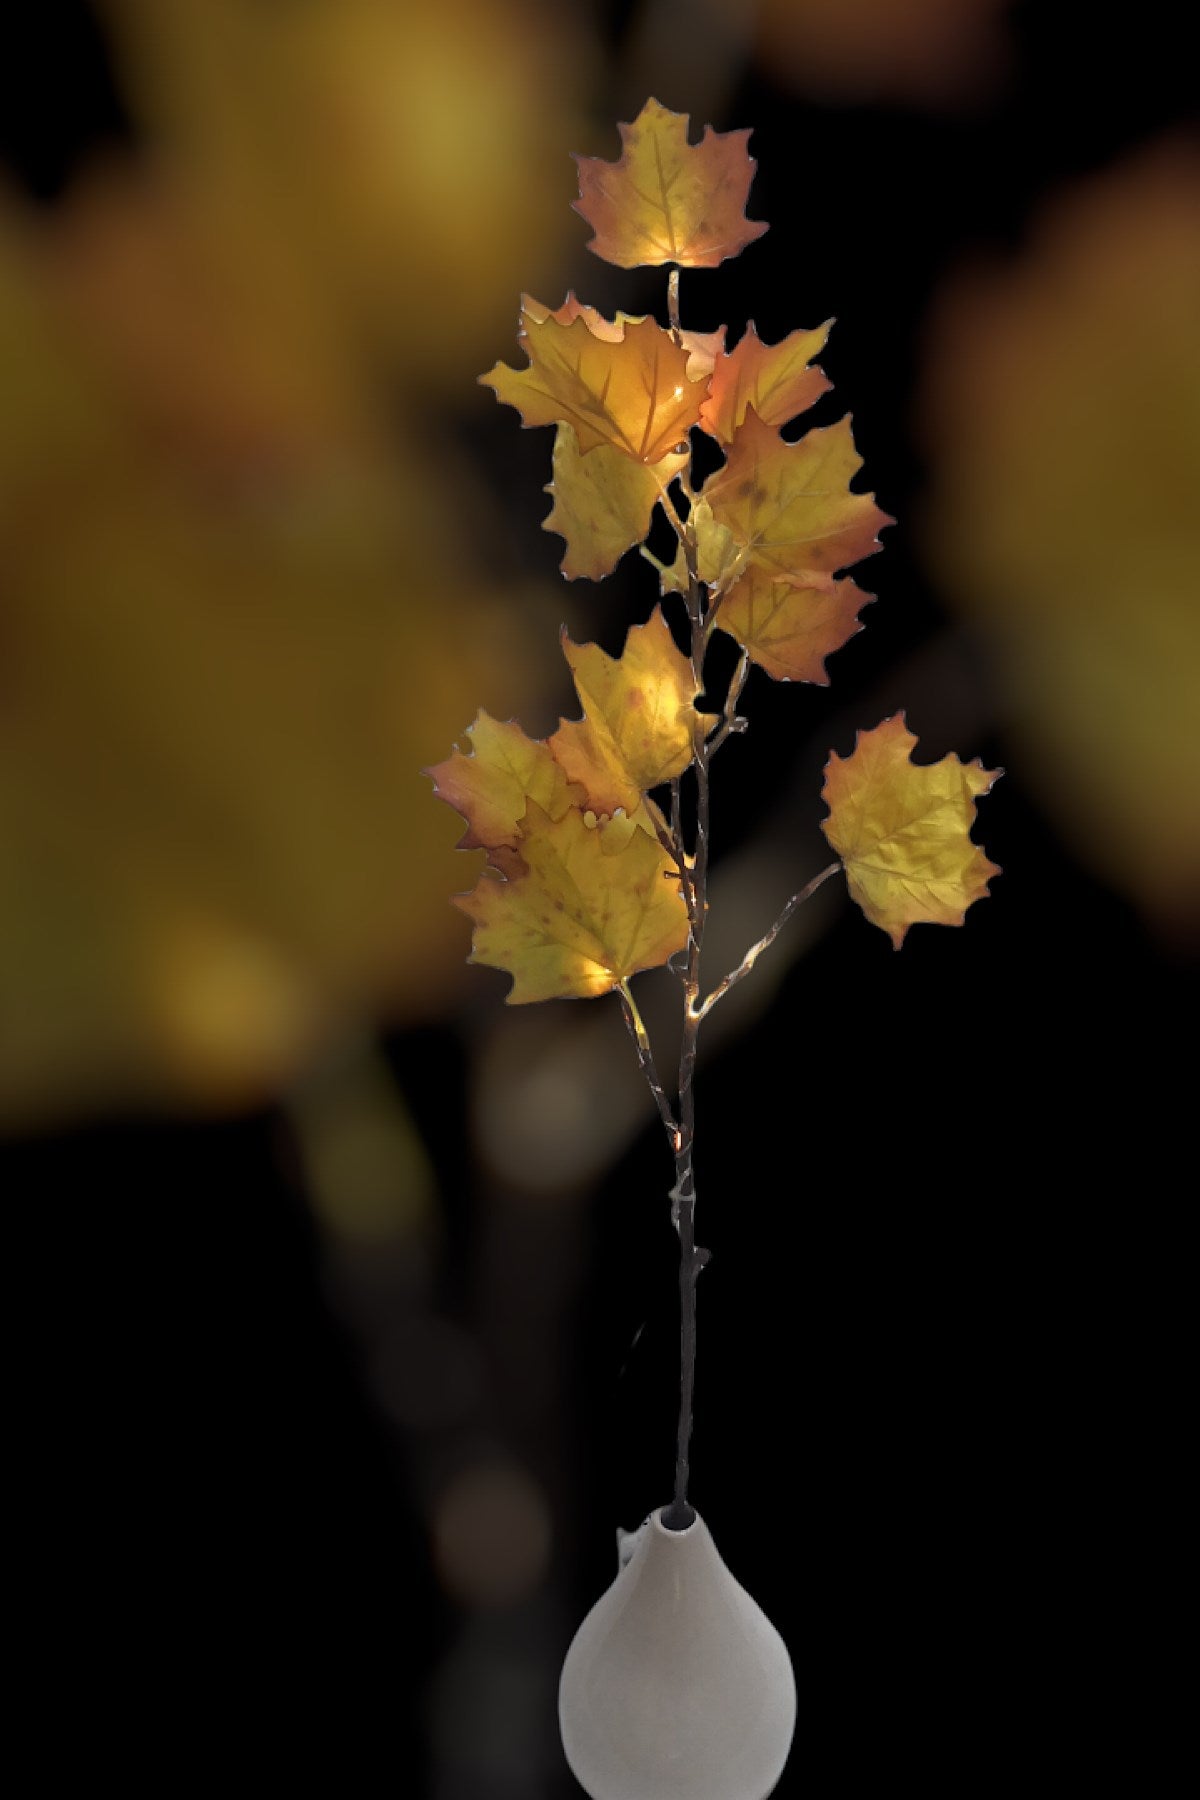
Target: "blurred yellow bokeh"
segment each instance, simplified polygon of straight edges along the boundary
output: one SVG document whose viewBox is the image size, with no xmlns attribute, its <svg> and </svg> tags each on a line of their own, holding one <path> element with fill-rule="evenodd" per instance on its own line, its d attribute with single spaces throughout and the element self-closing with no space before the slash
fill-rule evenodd
<svg viewBox="0 0 1200 1800">
<path fill-rule="evenodd" d="M 452 814 L 433 803 L 420 767 L 444 754 L 481 702 L 511 714 L 540 680 L 544 600 L 495 572 L 489 500 L 453 443 L 453 421 L 481 401 L 472 383 L 526 282 L 552 286 L 571 224 L 572 143 L 587 57 L 569 55 L 571 23 L 533 0 L 456 0 L 431 10 L 371 0 L 267 8 L 250 0 L 107 0 L 101 10 L 137 147 L 94 157 L 46 210 L 0 186 L 0 900 L 0 1116 L 19 1124 L 123 1102 L 230 1104 L 259 1099 L 290 1079 L 328 1037 L 365 1016 L 409 1020 L 442 1006 L 462 974 L 467 932 L 446 897 L 467 882 Z"/>
<path fill-rule="evenodd" d="M 1008 266 L 978 269 L 951 282 L 928 327 L 924 409 L 933 480 L 926 538 L 949 600 L 977 620 L 995 651 L 1003 696 L 1019 741 L 1020 778 L 1035 786 L 1067 841 L 1174 941 L 1194 939 L 1200 914 L 1200 516 L 1195 491 L 1200 447 L 1200 144 L 1182 137 L 1160 143 L 1059 197 L 1042 218 L 1025 251 Z"/>
</svg>

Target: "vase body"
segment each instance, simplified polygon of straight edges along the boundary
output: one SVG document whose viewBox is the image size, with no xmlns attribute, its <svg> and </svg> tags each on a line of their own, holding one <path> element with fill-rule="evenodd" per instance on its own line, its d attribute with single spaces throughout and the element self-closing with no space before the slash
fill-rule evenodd
<svg viewBox="0 0 1200 1800">
<path fill-rule="evenodd" d="M 659 1510 L 644 1525 L 629 1560 L 580 1626 L 565 1659 L 559 1690 L 560 1729 L 568 1764 L 592 1800 L 766 1800 L 782 1774 L 795 1725 L 796 1693 L 790 1657 L 779 1633 L 726 1568 L 699 1514 L 685 1532 L 668 1531 Z"/>
</svg>

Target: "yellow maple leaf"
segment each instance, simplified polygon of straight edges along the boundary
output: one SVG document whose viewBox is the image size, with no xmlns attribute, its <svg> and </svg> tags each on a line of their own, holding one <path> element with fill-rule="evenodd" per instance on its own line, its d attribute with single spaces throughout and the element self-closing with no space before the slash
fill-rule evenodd
<svg viewBox="0 0 1200 1800">
<path fill-rule="evenodd" d="M 553 496 L 554 506 L 542 527 L 563 537 L 567 547 L 560 567 L 565 577 L 598 580 L 610 573 L 625 552 L 648 535 L 654 503 L 690 457 L 687 450 L 670 454 L 657 464 L 646 465 L 602 444 L 583 456 L 574 432 L 568 424 L 558 425 L 553 458 L 553 479 L 545 491 Z"/>
<path fill-rule="evenodd" d="M 688 372 L 689 353 L 650 317 L 616 320 L 624 329 L 618 339 L 609 330 L 601 337 L 582 309 L 567 324 L 536 302 L 524 308 L 520 338 L 530 362 L 520 371 L 500 362 L 479 380 L 520 412 L 525 426 L 569 423 L 584 455 L 598 446 L 607 446 L 640 463 L 653 466 L 675 449 L 699 418 L 699 407 L 707 391 L 707 379 L 693 380 Z"/>
<path fill-rule="evenodd" d="M 733 351 L 714 360 L 710 391 L 701 408 L 701 424 L 724 444 L 729 442 L 751 406 L 766 425 L 782 426 L 806 410 L 832 385 L 821 369 L 812 365 L 812 359 L 824 346 L 833 323 L 832 319 L 813 330 L 795 330 L 777 344 L 763 344 L 752 320 Z"/>
<path fill-rule="evenodd" d="M 821 585 L 796 584 L 788 581 L 767 582 L 751 578 L 736 584 L 725 599 L 717 616 L 719 627 L 733 637 L 773 679 L 829 685 L 824 660 L 863 628 L 857 614 L 871 599 L 849 578 L 827 581 Z"/>
<path fill-rule="evenodd" d="M 528 293 L 521 294 L 522 329 L 526 317 L 540 323 L 550 317 L 563 325 L 569 325 L 577 318 L 582 318 L 593 335 L 605 341 L 618 342 L 622 340 L 626 324 L 647 315 L 630 315 L 619 311 L 613 320 L 609 320 L 596 308 L 578 299 L 572 290 L 568 290 L 564 301 L 558 308 L 550 308 Z"/>
<path fill-rule="evenodd" d="M 497 721 L 482 709 L 465 734 L 472 742 L 470 755 L 455 748 L 448 759 L 423 771 L 433 778 L 435 793 L 463 816 L 468 827 L 457 847 L 495 849 L 516 846 L 527 803 L 532 799 L 552 820 L 560 818 L 575 798 L 565 773 L 543 741 L 530 739 L 516 721 Z"/>
<path fill-rule="evenodd" d="M 507 1003 L 522 1004 L 553 998 L 593 997 L 606 993 L 636 971 L 661 965 L 688 942 L 688 918 L 675 867 L 655 839 L 629 818 L 590 824 L 576 807 L 554 822 L 533 803 L 528 806 L 521 847 L 524 868 L 507 880 L 485 869 L 473 891 L 456 897 L 456 903 L 474 922 L 472 961 L 501 969 L 514 977 Z"/>
<path fill-rule="evenodd" d="M 575 645 L 563 632 L 563 650 L 572 671 L 584 716 L 580 721 L 564 721 L 549 740 L 549 747 L 570 778 L 585 790 L 590 805 L 599 813 L 634 812 L 646 791 L 683 773 L 693 759 L 696 729 L 706 733 L 715 721 L 694 708 L 698 689 L 691 664 L 675 645 L 660 608 L 656 607 L 645 625 L 630 627 L 621 657 L 612 659 L 596 644 Z"/>
<path fill-rule="evenodd" d="M 875 505 L 873 496 L 851 492 L 849 482 L 862 465 L 853 443 L 849 417 L 829 427 L 813 429 L 793 445 L 786 442 L 750 408 L 732 438 L 725 465 L 710 478 L 702 491 L 716 523 L 727 526 L 737 544 L 745 549 L 748 572 L 769 583 L 782 579 L 799 582 L 843 569 L 878 549 L 878 530 L 893 521 Z"/>
<path fill-rule="evenodd" d="M 708 126 L 699 145 L 688 144 L 688 115 L 671 112 L 651 97 L 633 123 L 618 125 L 624 150 L 615 164 L 599 158 L 577 157 L 581 195 L 573 206 L 595 231 L 588 247 L 606 260 L 624 268 L 669 263 L 684 267 L 714 267 L 765 233 L 767 224 L 746 219 L 744 211 L 755 164 L 747 152 L 749 129 L 718 133 Z"/>
<path fill-rule="evenodd" d="M 822 828 L 845 867 L 850 894 L 870 921 L 886 931 L 898 950 L 910 925 L 920 922 L 962 925 L 967 907 L 987 894 L 989 879 L 1001 871 L 969 837 L 977 797 L 987 793 L 1003 770 L 985 770 L 977 760 L 964 765 L 954 753 L 931 765 L 914 766 L 910 755 L 917 742 L 901 711 L 872 730 L 858 732 L 855 749 L 845 760 L 831 752 L 822 795 L 831 811 Z"/>
<path fill-rule="evenodd" d="M 555 502 L 542 527 L 565 538 L 566 550 L 560 566 L 566 578 L 603 579 L 632 545 L 646 538 L 655 501 L 688 460 L 687 450 L 671 452 L 657 464 L 646 465 L 603 443 L 583 454 L 572 426 L 560 422 L 556 431 L 552 482 L 545 488 Z M 522 296 L 522 315 L 539 323 L 550 317 L 565 326 L 582 317 L 592 335 L 606 342 L 621 342 L 627 324 L 640 322 L 638 316 L 620 313 L 611 321 L 569 291 L 562 305 L 552 310 L 528 294 Z M 692 380 L 708 380 L 723 341 L 723 333 L 682 335 L 688 355 L 687 371 Z"/>
<path fill-rule="evenodd" d="M 738 543 L 728 526 L 717 523 L 707 499 L 700 498 L 691 511 L 690 522 L 695 537 L 697 574 L 709 588 L 724 590 L 715 618 L 716 626 L 734 638 L 773 679 L 829 685 L 824 660 L 860 630 L 859 609 L 872 600 L 853 581 L 815 574 L 806 578 L 774 580 L 749 565 L 749 548 Z M 687 592 L 688 572 L 682 545 L 672 565 L 664 565 L 647 551 L 645 556 L 659 570 L 662 592 Z"/>
</svg>

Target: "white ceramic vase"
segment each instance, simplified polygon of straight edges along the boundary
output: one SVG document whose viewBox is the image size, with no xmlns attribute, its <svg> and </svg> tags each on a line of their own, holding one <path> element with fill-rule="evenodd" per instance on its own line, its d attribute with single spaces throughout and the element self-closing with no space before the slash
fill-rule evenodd
<svg viewBox="0 0 1200 1800">
<path fill-rule="evenodd" d="M 634 1545 L 615 1580 L 584 1619 L 567 1653 L 559 1688 L 560 1731 L 569 1766 L 592 1800 L 764 1800 L 776 1786 L 785 1764 L 795 1724 L 797 1690 L 784 1640 L 725 1566 L 699 1514 L 685 1531 L 667 1530 L 660 1508 L 624 1546 Z"/>
</svg>

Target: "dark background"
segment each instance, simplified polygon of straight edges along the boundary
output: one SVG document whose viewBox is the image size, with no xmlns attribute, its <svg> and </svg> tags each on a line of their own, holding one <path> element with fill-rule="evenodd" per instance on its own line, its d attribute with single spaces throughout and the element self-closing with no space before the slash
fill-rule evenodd
<svg viewBox="0 0 1200 1800">
<path fill-rule="evenodd" d="M 1147 1781 L 1147 1736 L 1173 1704 L 1159 1633 L 1174 1608 L 1184 1329 L 1178 1268 L 1194 1173 L 1188 961 L 1075 861 L 1012 768 L 982 808 L 979 838 L 1005 872 L 960 932 L 914 931 L 900 956 L 845 903 L 750 1033 L 704 1063 L 699 1094 L 699 1235 L 714 1254 L 702 1284 L 693 1495 L 733 1568 L 787 1637 L 798 1671 L 801 1722 L 783 1792 L 850 1793 L 891 1777 L 945 1793 L 1042 1782 Z M 471 1432 L 503 1439 L 543 1484 L 552 1523 L 548 1611 L 468 1614 L 439 1580 L 426 1520 L 427 1448 L 379 1407 L 353 1319 L 334 1301 L 286 1106 L 218 1120 L 129 1115 L 13 1139 L 2 1152 L 8 1325 L 6 1638 L 18 1676 L 15 1722 L 51 1788 L 60 1769 L 180 1792 L 202 1766 L 287 1788 L 334 1750 L 336 1791 L 478 1800 L 575 1792 L 555 1756 L 552 1678 L 572 1628 L 612 1574 L 612 1532 L 668 1497 L 677 1332 L 667 1158 L 648 1101 L 643 1131 L 577 1204 L 552 1408 L 523 1414 L 495 1280 L 537 1294 L 540 1269 L 566 1252 L 554 1222 L 518 1211 L 516 1248 L 498 1257 L 468 1094 L 472 1035 L 504 989 L 483 970 L 465 1013 L 383 1037 L 383 1054 L 435 1167 L 444 1225 L 430 1279 L 431 1305 L 476 1343 L 484 1374 Z M 752 124 L 759 168 L 749 211 L 772 228 L 750 255 L 684 287 L 685 324 L 755 319 L 764 338 L 836 314 L 821 421 L 849 406 L 872 486 L 899 523 L 863 577 L 879 598 L 824 691 L 750 685 L 751 734 L 723 755 L 713 806 L 718 848 L 730 850 L 803 791 L 780 831 L 816 830 L 821 761 L 857 707 L 904 704 L 903 675 L 948 628 L 907 532 L 924 476 L 909 420 L 925 307 L 936 280 L 965 250 L 1012 243 L 1041 194 L 1186 116 L 1195 88 L 1172 6 L 1146 4 L 1118 29 L 1078 6 L 1015 7 L 1012 67 L 994 100 L 955 112 L 805 103 L 748 69 L 719 125 Z M 99 136 L 128 130 L 85 7 L 56 5 L 8 21 L 3 146 L 10 173 L 50 207 Z M 506 502 L 513 554 L 551 572 L 558 550 L 539 530 L 546 440 L 467 391 L 461 429 Z M 488 1669 L 524 1667 L 543 1702 L 528 1753 L 510 1743 L 493 1770 L 448 1758 L 446 1744 L 502 1732 L 508 1694 L 482 1680 L 447 1726 L 437 1679 L 472 1631 L 501 1645 Z M 956 637 L 972 737 L 929 745 L 1008 764 L 1005 718 L 983 654 Z M 579 248 L 574 284 L 601 308 L 656 306 L 659 277 L 598 265 Z M 615 580 L 629 620 L 647 605 L 649 575 L 628 561 Z M 628 9 L 598 12 L 597 40 L 615 56 Z M 600 86 L 594 116 L 632 116 Z"/>
</svg>

